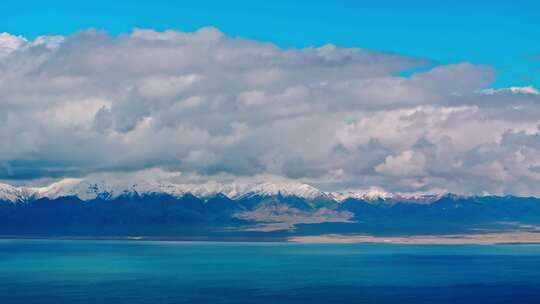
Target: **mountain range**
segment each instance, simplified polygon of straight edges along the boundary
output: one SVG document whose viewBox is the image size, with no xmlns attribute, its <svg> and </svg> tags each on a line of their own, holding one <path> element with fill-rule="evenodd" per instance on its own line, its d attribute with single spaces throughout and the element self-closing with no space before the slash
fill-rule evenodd
<svg viewBox="0 0 540 304">
<path fill-rule="evenodd" d="M 351 198 L 372 201 L 382 200 L 387 201 L 432 202 L 443 194 L 409 194 L 389 192 L 382 189 L 374 187 L 362 190 L 335 192 L 327 192 L 304 183 L 285 181 L 257 182 L 226 182 L 208 181 L 201 183 L 175 183 L 167 181 L 149 180 L 137 180 L 115 181 L 100 179 L 83 179 L 71 178 L 62 180 L 43 187 L 18 187 L 7 184 L 0 183 L 0 200 L 14 202 L 27 202 L 41 198 L 56 199 L 62 197 L 73 196 L 85 201 L 101 198 L 113 199 L 122 196 L 165 194 L 175 197 L 181 197 L 188 194 L 201 198 L 207 198 L 220 194 L 232 199 L 238 199 L 243 197 L 256 195 L 263 196 L 293 196 L 308 200 L 313 200 L 319 198 L 325 198 L 339 202 Z"/>
<path fill-rule="evenodd" d="M 327 192 L 306 184 L 288 181 L 248 182 L 221 182 L 213 181 L 186 183 L 152 180 L 110 180 L 86 179 L 67 179 L 42 187 L 18 187 L 0 183 L 0 235 L 7 236 L 20 235 L 88 236 L 92 235 L 115 236 L 133 236 L 137 235 L 218 237 L 224 236 L 258 237 L 267 236 L 274 237 L 336 233 L 388 235 L 440 234 L 489 231 L 518 230 L 537 231 L 540 223 L 540 199 L 533 197 L 495 196 L 469 196 L 446 193 L 424 194 L 409 194 L 389 192 L 379 188 L 353 191 Z"/>
</svg>

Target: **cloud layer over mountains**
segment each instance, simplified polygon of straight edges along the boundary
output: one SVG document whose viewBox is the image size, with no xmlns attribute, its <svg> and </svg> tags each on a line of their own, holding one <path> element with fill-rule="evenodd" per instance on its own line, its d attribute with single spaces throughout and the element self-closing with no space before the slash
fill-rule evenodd
<svg viewBox="0 0 540 304">
<path fill-rule="evenodd" d="M 440 189 L 461 193 L 540 195 L 540 93 L 533 87 L 490 89 L 489 85 L 496 76 L 492 68 L 464 62 L 427 68 L 429 61 L 405 56 L 331 45 L 301 49 L 282 49 L 274 45 L 225 35 L 215 28 L 207 27 L 192 33 L 138 29 L 129 34 L 113 37 L 99 31 L 89 30 L 65 37 L 49 36 L 30 40 L 5 33 L 0 37 L 0 180 L 23 180 L 77 176 L 103 172 L 125 172 L 159 168 L 166 171 L 179 171 L 210 179 L 216 176 L 239 177 L 268 175 L 300 180 L 328 190 L 379 186 L 394 191 L 410 192 Z M 417 71 L 406 77 L 404 71 Z"/>
</svg>

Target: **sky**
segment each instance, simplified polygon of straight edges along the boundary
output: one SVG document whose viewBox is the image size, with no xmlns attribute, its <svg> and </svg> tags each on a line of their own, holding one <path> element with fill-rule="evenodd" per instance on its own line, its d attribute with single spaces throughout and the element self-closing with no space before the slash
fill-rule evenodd
<svg viewBox="0 0 540 304">
<path fill-rule="evenodd" d="M 157 30 L 175 29 L 185 31 L 192 31 L 205 26 L 213 26 L 230 35 L 271 42 L 286 48 L 299 48 L 330 43 L 346 47 L 358 47 L 401 54 L 428 59 L 434 64 L 468 61 L 478 64 L 488 64 L 496 67 L 497 75 L 493 86 L 501 87 L 533 84 L 540 87 L 540 22 L 538 17 L 540 2 L 532 0 L 503 1 L 499 0 L 447 1 L 416 0 L 410 1 L 301 1 L 263 1 L 259 0 L 213 1 L 171 1 L 161 0 L 147 1 L 127 0 L 107 1 L 103 0 L 85 1 L 54 0 L 50 1 L 32 1 L 31 5 L 24 1 L 5 0 L 1 3 L 5 12 L 0 20 L 0 30 L 29 37 L 54 34 L 66 35 L 90 28 L 104 30 L 113 35 L 128 32 L 135 28 L 149 28 Z"/>
<path fill-rule="evenodd" d="M 540 195 L 537 185 L 540 180 L 540 45 L 540 5 L 535 1 L 309 1 L 194 1 L 94 1 L 81 4 L 70 1 L 36 1 L 31 4 L 8 0 L 2 3 L 5 12 L 0 20 L 0 101 L 0 180 L 16 182 L 60 178 L 107 172 L 136 172 L 155 169 L 182 172 L 195 178 L 276 177 L 299 180 L 330 190 L 376 186 L 395 191 L 409 192 L 441 190 L 462 193 Z"/>
</svg>

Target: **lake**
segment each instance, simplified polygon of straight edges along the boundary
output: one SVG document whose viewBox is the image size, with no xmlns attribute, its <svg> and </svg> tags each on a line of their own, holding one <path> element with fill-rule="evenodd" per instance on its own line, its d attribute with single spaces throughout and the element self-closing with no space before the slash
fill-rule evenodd
<svg viewBox="0 0 540 304">
<path fill-rule="evenodd" d="M 324 303 L 540 303 L 540 245 L 426 245 L 249 243 L 76 240 L 6 240 L 0 240 L 0 304 L 61 303 Z"/>
</svg>

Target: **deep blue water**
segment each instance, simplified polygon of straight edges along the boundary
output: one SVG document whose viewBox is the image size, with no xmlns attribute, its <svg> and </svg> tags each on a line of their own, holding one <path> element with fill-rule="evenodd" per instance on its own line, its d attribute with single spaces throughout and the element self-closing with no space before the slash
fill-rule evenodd
<svg viewBox="0 0 540 304">
<path fill-rule="evenodd" d="M 540 245 L 411 245 L 357 244 L 337 245 L 270 243 L 217 243 L 109 241 L 5 240 L 0 240 L 0 304 L 21 303 L 116 303 L 379 303 L 540 303 Z"/>
</svg>

